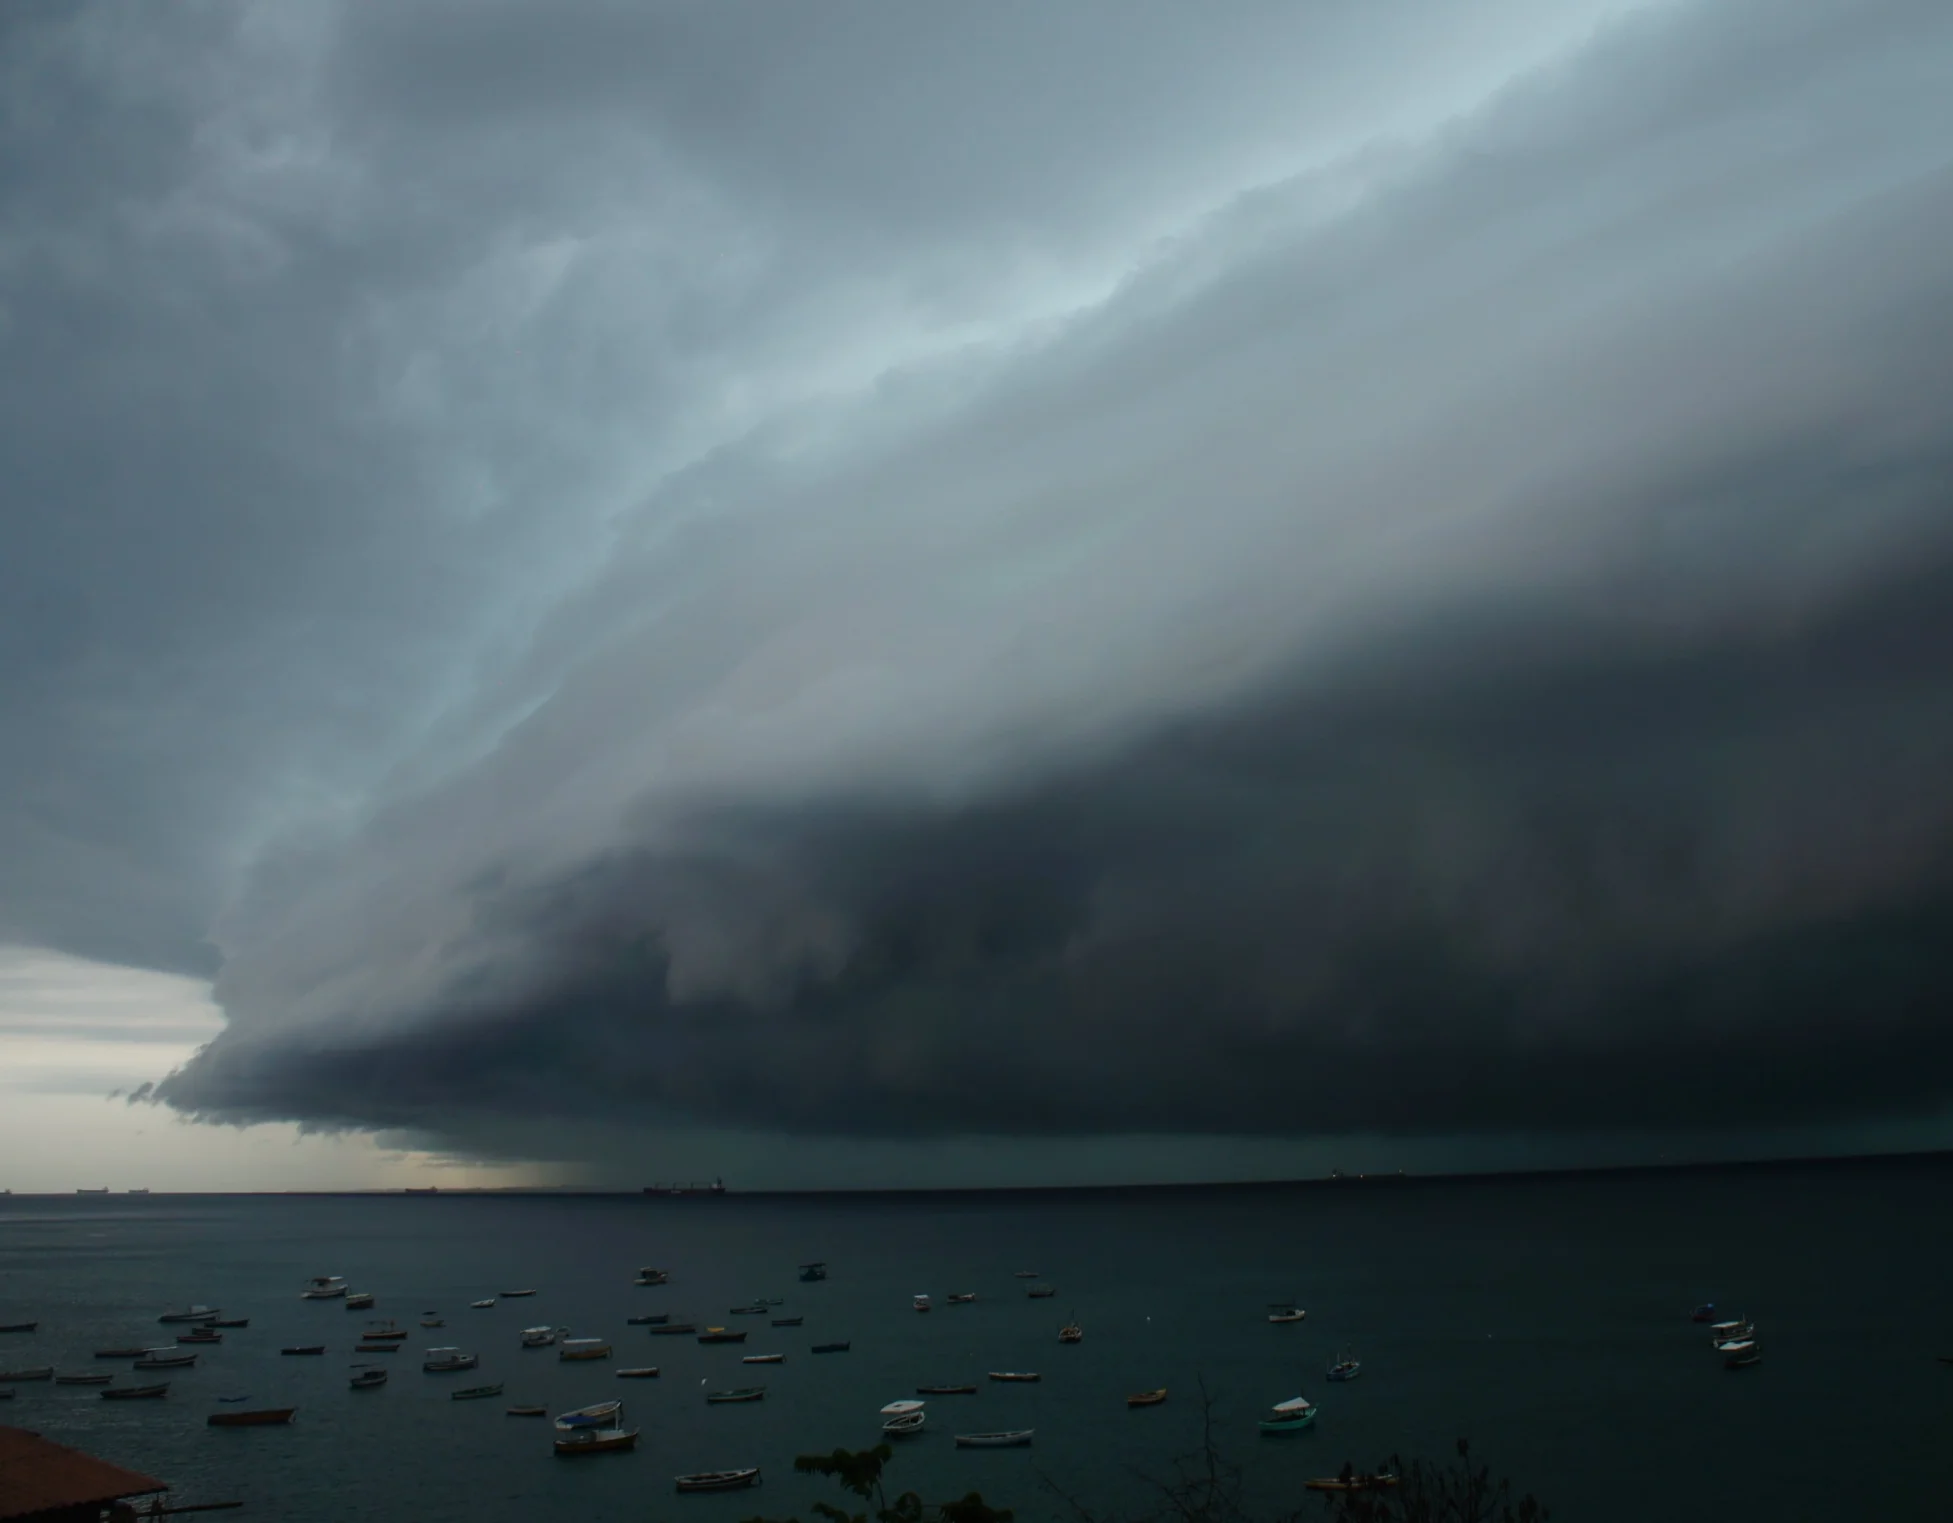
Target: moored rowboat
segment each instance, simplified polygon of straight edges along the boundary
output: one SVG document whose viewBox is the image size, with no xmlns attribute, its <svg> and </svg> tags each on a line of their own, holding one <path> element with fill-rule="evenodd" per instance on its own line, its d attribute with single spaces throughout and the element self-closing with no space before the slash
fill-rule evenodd
<svg viewBox="0 0 1953 1523">
<path fill-rule="evenodd" d="M 749 1467 L 741 1469 L 694 1473 L 675 1477 L 676 1489 L 682 1493 L 711 1492 L 744 1489 L 758 1483 L 761 1475 L 759 1467 Z"/>
<path fill-rule="evenodd" d="M 1131 1408 L 1154 1406 L 1163 1403 L 1167 1395 L 1167 1388 L 1159 1388 L 1152 1391 L 1130 1395 L 1126 1399 L 1126 1404 Z"/>
<path fill-rule="evenodd" d="M 218 1413 L 212 1413 L 207 1418 L 207 1425 L 215 1427 L 244 1427 L 287 1424 L 291 1422 L 297 1409 L 264 1409 Z"/>
<path fill-rule="evenodd" d="M 634 1448 L 639 1434 L 637 1429 L 626 1430 L 619 1428 L 580 1428 L 559 1434 L 554 1443 L 555 1453 L 564 1457 L 624 1451 Z"/>
<path fill-rule="evenodd" d="M 1033 1441 L 1034 1430 L 1027 1429 L 984 1433 L 960 1434 L 954 1435 L 955 1444 L 959 1447 L 992 1448 L 1029 1446 Z"/>
</svg>

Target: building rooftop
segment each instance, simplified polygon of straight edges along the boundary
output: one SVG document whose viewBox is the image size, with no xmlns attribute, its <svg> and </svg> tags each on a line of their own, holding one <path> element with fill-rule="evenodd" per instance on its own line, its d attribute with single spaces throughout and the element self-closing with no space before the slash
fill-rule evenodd
<svg viewBox="0 0 1953 1523">
<path fill-rule="evenodd" d="M 26 1519 L 70 1509 L 107 1504 L 119 1499 L 166 1491 L 168 1483 L 47 1440 L 25 1429 L 0 1426 L 0 1520 Z"/>
</svg>

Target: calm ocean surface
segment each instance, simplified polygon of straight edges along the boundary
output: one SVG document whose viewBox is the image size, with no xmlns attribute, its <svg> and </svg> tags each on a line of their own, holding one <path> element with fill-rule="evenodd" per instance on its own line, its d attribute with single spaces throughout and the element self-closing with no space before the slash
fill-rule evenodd
<svg viewBox="0 0 1953 1523">
<path fill-rule="evenodd" d="M 1198 1381 L 1212 1391 L 1217 1427 L 1254 1500 L 1298 1506 L 1302 1479 L 1393 1452 L 1444 1457 L 1459 1436 L 1565 1520 L 1944 1518 L 1953 1478 L 1953 1354 L 1953 1163 L 1943 1159 L 1760 1170 L 1164 1194 L 764 1199 L 301 1197 L 0 1198 L 0 1323 L 39 1317 L 38 1334 L 0 1336 L 0 1368 L 115 1369 L 90 1357 L 96 1347 L 169 1341 L 157 1314 L 195 1300 L 252 1318 L 154 1403 L 104 1403 L 95 1390 L 22 1383 L 0 1418 L 168 1479 L 182 1501 L 244 1499 L 248 1517 L 288 1520 L 571 1520 L 787 1517 L 836 1492 L 791 1472 L 795 1453 L 876 1442 L 879 1406 L 925 1383 L 978 1382 L 978 1395 L 932 1399 L 929 1433 L 899 1446 L 890 1480 L 938 1499 L 975 1489 L 1027 1519 L 1058 1515 L 1043 1474 L 1102 1512 L 1147 1505 L 1136 1471 L 1159 1473 L 1199 1439 Z M 559 1410 L 618 1395 L 643 1435 L 636 1453 L 567 1462 L 552 1456 L 548 1423 L 503 1415 L 517 1401 Z M 1760 1368 L 1726 1373 L 1686 1312 L 1704 1298 L 1756 1319 L 1768 1354 Z M 351 1346 L 368 1317 L 395 1317 L 413 1333 L 383 1390 L 348 1391 Z M 544 1321 L 613 1340 L 614 1362 L 578 1365 L 516 1347 L 519 1328 Z M 744 1348 L 649 1336 L 625 1317 L 653 1310 L 751 1330 Z M 220 1394 L 301 1409 L 290 1429 L 209 1430 Z M 728 1496 L 674 1497 L 676 1472 L 762 1464 L 762 1489 Z M 1262 1439 L 1253 1424 L 1261 1408 L 1300 1391 L 1322 1407 L 1314 1432 Z M 297 1299 L 305 1278 L 331 1272 L 380 1298 L 370 1314 Z M 1031 1450 L 956 1451 L 950 1433 L 1030 1426 Z M 479 1373 L 423 1375 L 418 1350 L 446 1342 L 480 1353 Z M 777 1330 L 728 1308 L 776 1296 L 804 1327 Z M 1359 1382 L 1328 1385 L 1324 1360 L 1347 1342 L 1365 1362 Z M 765 1383 L 764 1403 L 707 1408 L 701 1389 Z M 1269 1326 L 1263 1307 L 1288 1296 L 1309 1310 L 1303 1325 Z M 452 1388 L 504 1381 L 504 1399 L 453 1403 Z M 1039 1386 L 991 1385 L 989 1369 L 1039 1369 Z M 1125 1393 L 1167 1385 L 1166 1406 L 1128 1412 Z M 1059 1295 L 1028 1301 L 1017 1269 L 1038 1269 Z M 468 1301 L 533 1284 L 538 1296 L 471 1311 Z M 1061 1348 L 1054 1335 L 1074 1311 L 1087 1332 L 1083 1345 Z M 281 1344 L 326 1342 L 325 1359 L 280 1358 Z M 632 1287 L 642 1264 L 670 1268 L 669 1287 Z M 659 1381 L 616 1381 L 614 1367 L 657 1363 Z M 795 1265 L 824 1258 L 832 1278 L 802 1286 Z M 742 1352 L 786 1352 L 781 1367 L 742 1367 Z M 810 1358 L 809 1344 L 841 1338 L 853 1352 Z M 435 1334 L 413 1325 L 428 1307 L 447 1318 Z M 926 1317 L 909 1309 L 921 1290 L 938 1302 Z M 944 1296 L 968 1289 L 981 1301 L 948 1308 Z"/>
</svg>

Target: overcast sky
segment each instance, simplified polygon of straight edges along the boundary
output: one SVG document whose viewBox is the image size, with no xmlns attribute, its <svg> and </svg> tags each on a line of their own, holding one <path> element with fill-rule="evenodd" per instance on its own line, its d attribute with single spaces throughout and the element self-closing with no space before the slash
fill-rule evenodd
<svg viewBox="0 0 1953 1523">
<path fill-rule="evenodd" d="M 224 3 L 49 4 L 0 8 L 0 1092 L 33 1096 L 38 1134 L 91 1139 L 89 1177 L 174 1160 L 211 1185 L 469 1176 L 812 1184 L 1233 1175 L 1953 1144 L 1953 41 L 1953 9 L 1932 0 L 1621 0 L 1172 5 Z"/>
</svg>

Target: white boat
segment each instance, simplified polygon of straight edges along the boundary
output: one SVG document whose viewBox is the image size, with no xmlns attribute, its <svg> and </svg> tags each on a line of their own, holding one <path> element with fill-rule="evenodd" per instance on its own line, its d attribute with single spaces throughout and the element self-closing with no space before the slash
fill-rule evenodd
<svg viewBox="0 0 1953 1523">
<path fill-rule="evenodd" d="M 440 1347 L 425 1350 L 422 1369 L 430 1373 L 453 1372 L 475 1368 L 478 1363 L 478 1357 L 454 1347 Z"/>
<path fill-rule="evenodd" d="M 923 1432 L 926 1422 L 926 1413 L 918 1410 L 891 1417 L 883 1423 L 882 1430 L 885 1435 L 897 1437 L 910 1436 Z"/>
<path fill-rule="evenodd" d="M 990 1371 L 987 1376 L 991 1381 L 1017 1383 L 1029 1383 L 1041 1381 L 1041 1374 L 1036 1372 L 1018 1371 Z"/>
<path fill-rule="evenodd" d="M 621 1409 L 621 1400 L 613 1399 L 570 1411 L 559 1415 L 554 1420 L 554 1426 L 560 1430 L 566 1430 L 609 1425 L 616 1421 Z"/>
<path fill-rule="evenodd" d="M 928 1294 L 918 1294 L 913 1297 L 913 1308 L 918 1312 L 927 1312 L 931 1310 L 931 1300 Z"/>
<path fill-rule="evenodd" d="M 1748 1367 L 1760 1363 L 1762 1357 L 1759 1342 L 1754 1339 L 1734 1340 L 1720 1348 L 1726 1367 L 1733 1369 Z"/>
<path fill-rule="evenodd" d="M 547 1347 L 555 1344 L 562 1330 L 550 1327 L 533 1327 L 522 1330 L 520 1337 L 521 1346 L 525 1348 L 534 1348 Z"/>
<path fill-rule="evenodd" d="M 139 1369 L 180 1368 L 193 1366 L 199 1357 L 196 1352 L 183 1353 L 175 1349 L 153 1349 L 146 1352 L 143 1357 L 134 1361 L 132 1367 Z"/>
<path fill-rule="evenodd" d="M 741 1360 L 743 1364 L 755 1365 L 760 1364 L 779 1364 L 784 1362 L 785 1357 L 784 1353 L 773 1353 L 771 1354 L 759 1354 L 743 1356 Z"/>
<path fill-rule="evenodd" d="M 879 1413 L 884 1419 L 910 1415 L 922 1412 L 925 1407 L 925 1402 L 917 1399 L 900 1399 L 882 1406 Z"/>
<path fill-rule="evenodd" d="M 561 1340 L 559 1347 L 559 1359 L 569 1361 L 608 1359 L 612 1353 L 611 1345 L 603 1338 L 566 1338 Z"/>
<path fill-rule="evenodd" d="M 310 1280 L 300 1294 L 303 1299 L 328 1299 L 343 1298 L 347 1293 L 347 1284 L 343 1277 L 335 1276 L 317 1276 Z"/>
<path fill-rule="evenodd" d="M 495 1298 L 486 1298 L 488 1299 L 477 1300 L 470 1303 L 471 1309 L 487 1309 L 492 1308 L 497 1304 Z"/>
<path fill-rule="evenodd" d="M 347 1310 L 366 1309 L 372 1307 L 375 1301 L 375 1294 L 366 1292 L 355 1292 L 347 1291 L 345 1298 L 345 1305 Z"/>
<path fill-rule="evenodd" d="M 1029 1446 L 1033 1441 L 1034 1429 L 982 1433 L 956 1434 L 953 1439 L 958 1447 L 993 1448 Z"/>
<path fill-rule="evenodd" d="M 1267 1318 L 1268 1322 L 1277 1324 L 1298 1323 L 1306 1319 L 1306 1311 L 1290 1306 L 1271 1308 Z"/>
</svg>

